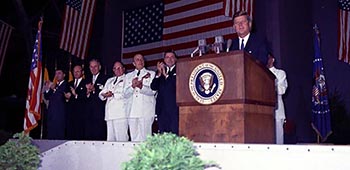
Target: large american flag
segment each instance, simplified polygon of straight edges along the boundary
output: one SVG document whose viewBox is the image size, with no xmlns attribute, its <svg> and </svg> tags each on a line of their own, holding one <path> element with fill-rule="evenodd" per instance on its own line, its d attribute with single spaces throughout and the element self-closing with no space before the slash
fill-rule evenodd
<svg viewBox="0 0 350 170">
<path fill-rule="evenodd" d="M 6 23 L 0 20 L 0 76 L 1 74 L 2 68 L 6 54 L 8 44 L 13 28 L 13 27 Z"/>
<path fill-rule="evenodd" d="M 94 15 L 95 11 L 96 0 L 67 0 L 64 13 L 62 29 L 60 38 L 60 48 L 82 59 L 86 58 L 90 40 L 93 20 Z"/>
<path fill-rule="evenodd" d="M 338 15 L 339 20 L 338 23 L 338 59 L 347 63 L 350 63 L 349 57 L 350 53 L 350 17 L 349 13 L 350 7 L 350 0 L 338 0 L 338 4 L 339 8 Z"/>
<path fill-rule="evenodd" d="M 314 64 L 313 69 L 313 78 L 314 82 L 312 92 L 312 126 L 315 131 L 322 142 L 326 141 L 327 137 L 332 133 L 331 128 L 331 120 L 329 104 L 328 99 L 326 82 L 323 64 L 320 48 L 320 43 L 319 32 L 317 27 L 315 27 L 314 44 L 314 54 L 315 52 L 313 63 Z"/>
<path fill-rule="evenodd" d="M 163 52 L 168 49 L 173 49 L 181 57 L 188 57 L 198 45 L 198 39 L 206 39 L 208 44 L 214 43 L 214 36 L 222 35 L 226 39 L 235 37 L 233 27 L 232 16 L 235 11 L 244 10 L 252 15 L 253 9 L 253 0 L 166 0 L 162 2 L 151 4 L 140 8 L 123 11 L 123 35 L 122 60 L 124 64 L 127 64 L 127 68 L 132 67 L 132 58 L 136 53 L 140 53 L 144 55 L 147 62 L 148 66 L 154 66 L 163 56 Z"/>
<path fill-rule="evenodd" d="M 26 103 L 26 107 L 24 121 L 24 125 L 23 127 L 25 132 L 28 132 L 37 126 L 38 122 L 36 121 L 40 120 L 41 106 L 40 107 L 41 101 L 41 97 L 42 97 L 41 93 L 42 81 L 42 51 L 41 46 L 42 48 L 41 37 L 41 30 L 43 21 L 41 20 L 38 24 L 38 29 L 34 46 L 31 63 L 29 79 L 27 94 Z"/>
</svg>

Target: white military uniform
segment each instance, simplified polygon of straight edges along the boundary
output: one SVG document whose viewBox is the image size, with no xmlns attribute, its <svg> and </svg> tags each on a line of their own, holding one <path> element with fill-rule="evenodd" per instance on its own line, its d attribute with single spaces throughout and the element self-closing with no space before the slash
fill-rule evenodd
<svg viewBox="0 0 350 170">
<path fill-rule="evenodd" d="M 150 87 L 150 85 L 155 76 L 155 72 L 144 68 L 140 70 L 140 74 L 137 76 L 138 70 L 135 70 L 127 74 L 126 77 L 125 94 L 127 98 L 127 111 L 129 114 L 129 118 L 128 120 L 131 139 L 133 141 L 144 141 L 148 135 L 152 135 L 152 124 L 154 120 L 155 112 L 155 102 L 156 104 L 155 96 L 155 92 Z M 141 89 L 137 87 L 135 88 L 132 87 L 132 80 L 136 77 L 140 80 L 148 73 L 150 73 L 150 77 L 142 79 L 143 85 Z"/>
<path fill-rule="evenodd" d="M 269 68 L 269 69 L 276 77 L 275 83 L 277 91 L 277 98 L 278 103 L 277 107 L 275 111 L 276 133 L 276 144 L 283 144 L 284 142 L 283 125 L 286 117 L 285 114 L 284 103 L 283 105 L 282 95 L 284 95 L 288 86 L 287 80 L 286 78 L 286 74 L 284 70 L 278 69 L 274 67 Z"/>
<path fill-rule="evenodd" d="M 127 132 L 128 128 L 128 124 L 127 119 L 128 115 L 126 109 L 126 101 L 124 93 L 125 78 L 125 74 L 118 77 L 115 76 L 110 78 L 106 81 L 105 85 L 99 94 L 99 98 L 102 100 L 107 100 L 105 107 L 105 119 L 107 123 L 107 141 L 128 141 L 129 137 Z M 101 95 L 109 91 L 111 91 L 114 95 L 111 97 L 107 97 L 107 98 Z"/>
</svg>

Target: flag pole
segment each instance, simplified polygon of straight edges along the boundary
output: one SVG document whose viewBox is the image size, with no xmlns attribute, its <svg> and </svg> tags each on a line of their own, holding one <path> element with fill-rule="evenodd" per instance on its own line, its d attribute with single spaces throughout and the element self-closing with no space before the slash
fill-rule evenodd
<svg viewBox="0 0 350 170">
<path fill-rule="evenodd" d="M 43 110 L 44 112 L 44 110 L 42 106 L 42 101 L 44 100 L 39 101 L 41 102 L 40 105 L 41 105 L 40 110 L 41 128 L 40 126 L 40 139 L 42 139 L 43 135 L 43 127 L 44 121 L 43 123 L 44 117 Z M 43 22 L 43 16 L 40 17 L 40 23 L 39 21 L 40 28 Z M 45 76 L 42 76 L 42 80 L 44 77 Z M 43 69 L 41 70 L 43 73 Z M 41 97 L 43 97 L 42 94 Z M 43 68 L 45 67 L 41 67 Z M 44 83 L 43 81 L 42 83 Z M 46 67 L 46 64 L 45 65 Z"/>
</svg>

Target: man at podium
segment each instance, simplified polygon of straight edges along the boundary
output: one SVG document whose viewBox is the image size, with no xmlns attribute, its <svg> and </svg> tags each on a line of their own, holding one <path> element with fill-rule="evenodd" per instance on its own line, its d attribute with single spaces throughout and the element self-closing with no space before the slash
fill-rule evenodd
<svg viewBox="0 0 350 170">
<path fill-rule="evenodd" d="M 236 32 L 238 36 L 237 38 L 233 39 L 232 46 L 230 47 L 230 51 L 235 50 L 243 50 L 250 54 L 263 64 L 265 66 L 267 65 L 269 48 L 268 49 L 268 44 L 266 39 L 265 36 L 261 36 L 256 33 L 251 32 L 252 26 L 252 20 L 251 18 L 246 11 L 239 11 L 234 14 L 233 19 L 233 27 Z"/>
</svg>

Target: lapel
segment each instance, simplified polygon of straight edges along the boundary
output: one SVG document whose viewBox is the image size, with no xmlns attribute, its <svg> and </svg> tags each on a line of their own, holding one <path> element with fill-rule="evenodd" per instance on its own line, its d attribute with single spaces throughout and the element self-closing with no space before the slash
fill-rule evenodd
<svg viewBox="0 0 350 170">
<path fill-rule="evenodd" d="M 174 68 L 170 71 L 168 75 L 170 76 L 174 76 L 174 75 L 176 72 L 176 66 L 174 66 Z"/>
<path fill-rule="evenodd" d="M 239 48 L 239 39 L 238 36 L 235 40 L 234 38 L 233 45 L 232 46 L 233 50 L 238 50 Z"/>
<path fill-rule="evenodd" d="M 253 49 L 252 50 L 252 46 L 253 48 L 252 43 L 256 42 L 255 41 L 255 35 L 252 33 L 251 33 L 245 47 L 245 51 L 248 51 L 246 52 L 251 53 Z"/>
</svg>

